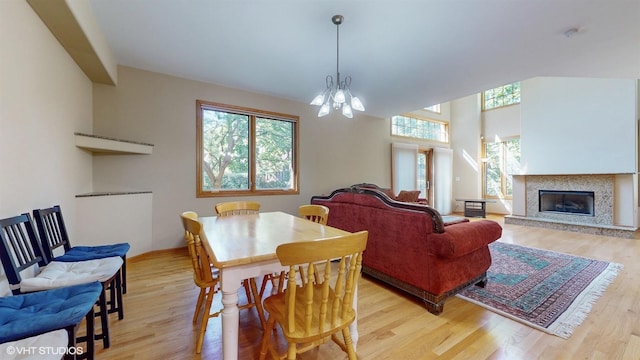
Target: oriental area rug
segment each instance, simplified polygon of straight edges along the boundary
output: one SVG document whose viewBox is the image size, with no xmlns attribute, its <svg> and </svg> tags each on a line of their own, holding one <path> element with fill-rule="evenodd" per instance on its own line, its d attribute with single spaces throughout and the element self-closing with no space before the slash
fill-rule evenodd
<svg viewBox="0 0 640 360">
<path fill-rule="evenodd" d="M 570 337 L 576 327 L 580 325 L 587 316 L 592 306 L 609 285 L 616 277 L 623 265 L 619 264 L 499 242 L 490 243 L 492 264 L 487 273 L 487 284 L 484 289 L 476 286 L 472 286 L 460 292 L 457 296 L 487 309 L 545 332 L 566 339 Z"/>
</svg>

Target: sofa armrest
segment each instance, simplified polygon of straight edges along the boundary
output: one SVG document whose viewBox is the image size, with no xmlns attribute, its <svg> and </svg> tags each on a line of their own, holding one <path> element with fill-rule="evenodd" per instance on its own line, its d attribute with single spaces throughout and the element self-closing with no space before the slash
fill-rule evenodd
<svg viewBox="0 0 640 360">
<path fill-rule="evenodd" d="M 430 235 L 427 241 L 427 251 L 436 256 L 448 258 L 453 258 L 465 255 L 489 244 L 500 238 L 502 234 L 502 228 L 497 222 L 490 220 L 481 220 L 477 221 L 455 224 L 445 227 L 445 232 L 438 234 L 434 233 Z"/>
</svg>

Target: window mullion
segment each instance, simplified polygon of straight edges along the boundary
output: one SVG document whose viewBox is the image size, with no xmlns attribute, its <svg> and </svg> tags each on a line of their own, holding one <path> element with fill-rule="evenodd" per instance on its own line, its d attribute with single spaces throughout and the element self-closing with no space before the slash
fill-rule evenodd
<svg viewBox="0 0 640 360">
<path fill-rule="evenodd" d="M 256 115 L 250 115 L 249 144 L 249 154 L 250 174 L 249 179 L 250 183 L 249 185 L 250 191 L 254 192 L 256 189 L 256 163 L 257 159 L 256 146 Z"/>
<path fill-rule="evenodd" d="M 501 149 L 500 169 L 501 179 L 501 194 L 504 198 L 505 197 L 507 192 L 506 185 L 506 142 L 502 141 L 500 145 Z"/>
</svg>

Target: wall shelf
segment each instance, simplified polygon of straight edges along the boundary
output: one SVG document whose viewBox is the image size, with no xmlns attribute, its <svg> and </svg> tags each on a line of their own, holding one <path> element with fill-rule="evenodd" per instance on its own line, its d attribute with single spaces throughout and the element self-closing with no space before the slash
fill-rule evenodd
<svg viewBox="0 0 640 360">
<path fill-rule="evenodd" d="M 152 154 L 153 149 L 153 145 L 145 143 L 131 141 L 112 138 L 80 133 L 74 133 L 76 146 L 95 153 L 116 154 Z"/>
</svg>

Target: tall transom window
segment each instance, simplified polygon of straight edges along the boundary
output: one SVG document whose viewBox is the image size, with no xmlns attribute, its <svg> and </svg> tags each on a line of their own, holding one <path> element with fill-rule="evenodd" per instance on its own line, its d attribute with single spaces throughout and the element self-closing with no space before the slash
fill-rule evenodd
<svg viewBox="0 0 640 360">
<path fill-rule="evenodd" d="M 483 165 L 484 179 L 483 196 L 489 198 L 503 198 L 510 199 L 513 194 L 513 186 L 512 175 L 520 172 L 520 138 L 511 138 L 509 139 L 498 139 L 493 142 L 484 142 L 484 152 Z"/>
<path fill-rule="evenodd" d="M 299 118 L 295 116 L 197 100 L 197 168 L 196 181 L 197 197 L 253 195 L 298 194 L 298 126 Z"/>
<path fill-rule="evenodd" d="M 520 82 L 515 82 L 510 84 L 487 90 L 482 93 L 482 110 L 488 110 L 520 103 Z"/>
</svg>

